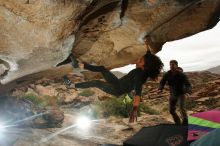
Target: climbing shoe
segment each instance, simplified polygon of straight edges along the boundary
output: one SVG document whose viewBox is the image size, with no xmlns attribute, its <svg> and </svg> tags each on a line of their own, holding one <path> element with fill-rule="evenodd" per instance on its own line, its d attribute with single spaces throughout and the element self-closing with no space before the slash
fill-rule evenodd
<svg viewBox="0 0 220 146">
<path fill-rule="evenodd" d="M 77 63 L 79 63 L 76 58 L 72 55 L 70 57 L 72 66 L 74 67 L 72 68 L 79 68 L 79 64 Z"/>
<path fill-rule="evenodd" d="M 71 81 L 65 74 L 63 77 L 64 82 L 66 86 L 70 86 L 71 85 Z"/>
</svg>

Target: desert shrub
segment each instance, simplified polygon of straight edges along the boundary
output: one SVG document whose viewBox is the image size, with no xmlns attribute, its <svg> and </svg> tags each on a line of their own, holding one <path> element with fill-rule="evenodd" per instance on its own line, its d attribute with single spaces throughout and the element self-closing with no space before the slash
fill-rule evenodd
<svg viewBox="0 0 220 146">
<path fill-rule="evenodd" d="M 22 95 L 21 99 L 27 100 L 34 104 L 35 106 L 40 107 L 52 106 L 56 106 L 58 104 L 58 100 L 57 97 L 45 96 L 39 96 L 32 94 L 27 94 L 23 96 Z"/>
<path fill-rule="evenodd" d="M 161 105 L 160 107 L 162 112 L 169 112 L 169 108 L 167 104 L 165 105 Z"/>
<path fill-rule="evenodd" d="M 84 96 L 87 97 L 92 96 L 96 93 L 95 92 L 89 89 L 86 89 L 79 93 L 80 96 Z"/>
<path fill-rule="evenodd" d="M 23 99 L 24 99 L 29 101 L 36 105 L 38 105 L 42 103 L 44 101 L 36 95 L 32 94 L 25 94 L 25 95 L 20 98 Z"/>
<path fill-rule="evenodd" d="M 218 99 L 214 98 L 209 98 L 209 99 L 204 101 L 203 104 L 209 108 L 211 109 L 216 108 L 219 106 L 218 103 Z"/>
<path fill-rule="evenodd" d="M 43 82 L 42 85 L 43 86 L 45 87 L 50 85 L 50 83 L 48 82 Z"/>
<path fill-rule="evenodd" d="M 141 111 L 147 114 L 154 115 L 158 115 L 159 113 L 159 112 L 152 108 L 148 106 L 143 103 L 141 103 L 140 106 L 140 111 Z"/>
<path fill-rule="evenodd" d="M 97 104 L 98 108 L 97 112 L 99 112 L 99 116 L 101 113 L 101 116 L 106 117 L 114 116 L 118 117 L 122 117 L 126 118 L 129 117 L 129 114 L 132 108 L 132 102 L 126 104 L 123 102 L 123 98 L 117 98 L 113 97 L 113 98 L 103 101 L 99 101 Z M 141 111 L 142 112 L 149 114 L 158 114 L 158 112 L 148 106 L 143 103 L 141 103 L 138 109 L 138 114 L 139 116 Z"/>
<path fill-rule="evenodd" d="M 192 100 L 186 100 L 185 104 L 185 108 L 188 110 L 191 110 L 196 107 L 197 104 L 196 101 Z"/>
</svg>

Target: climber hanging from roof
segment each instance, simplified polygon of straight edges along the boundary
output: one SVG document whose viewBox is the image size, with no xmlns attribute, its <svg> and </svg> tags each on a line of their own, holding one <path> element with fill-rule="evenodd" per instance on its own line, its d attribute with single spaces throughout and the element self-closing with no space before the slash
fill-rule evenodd
<svg viewBox="0 0 220 146">
<path fill-rule="evenodd" d="M 134 122 L 135 119 L 137 119 L 137 109 L 140 103 L 141 98 L 142 86 L 146 81 L 148 77 L 153 79 L 157 78 L 160 73 L 161 69 L 163 68 L 163 64 L 159 57 L 153 54 L 152 55 L 150 51 L 147 51 L 147 53 L 141 57 L 139 59 L 136 64 L 136 68 L 132 70 L 126 75 L 119 79 L 112 73 L 103 66 L 94 66 L 77 60 L 73 57 L 71 55 L 72 64 L 74 68 L 78 68 L 89 70 L 94 72 L 98 72 L 102 73 L 103 76 L 106 81 L 106 82 L 98 80 L 94 80 L 86 82 L 78 83 L 72 83 L 67 76 L 64 76 L 64 81 L 68 88 L 85 88 L 96 87 L 100 89 L 109 94 L 115 95 L 117 97 L 121 95 L 126 93 L 130 93 L 133 89 L 135 92 L 135 94 L 133 102 L 133 106 L 132 110 L 130 114 L 129 122 Z M 146 46 L 149 50 L 147 42 L 145 41 Z"/>
</svg>

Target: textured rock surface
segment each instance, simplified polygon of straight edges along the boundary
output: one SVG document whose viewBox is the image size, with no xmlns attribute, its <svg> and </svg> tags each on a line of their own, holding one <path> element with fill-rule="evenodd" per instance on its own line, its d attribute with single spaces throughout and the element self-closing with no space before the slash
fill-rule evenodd
<svg viewBox="0 0 220 146">
<path fill-rule="evenodd" d="M 0 67 L 1 83 L 6 83 L 20 77 L 55 67 L 59 63 L 63 61 L 67 58 L 71 51 L 80 59 L 87 62 L 105 65 L 109 68 L 112 68 L 134 63 L 138 57 L 146 51 L 142 41 L 143 37 L 147 36 L 151 49 L 154 53 L 159 51 L 165 42 L 183 38 L 213 27 L 219 21 L 220 1 L 218 0 L 159 0 L 133 0 L 131 1 L 125 0 L 60 0 L 56 1 L 52 0 L 0 0 Z"/>
<path fill-rule="evenodd" d="M 25 127 L 44 128 L 59 127 L 62 125 L 64 118 L 64 112 L 57 107 L 53 106 L 54 107 L 50 106 L 44 108 L 34 105 L 31 101 L 27 100 L 22 100 L 14 98 L 16 97 L 4 96 L 0 96 L 0 106 L 1 122 L 6 121 L 5 124 L 10 126 L 7 127 L 14 127 L 10 125 L 13 125 L 19 127 Z M 8 118 L 9 119 L 11 120 L 9 122 Z"/>
</svg>

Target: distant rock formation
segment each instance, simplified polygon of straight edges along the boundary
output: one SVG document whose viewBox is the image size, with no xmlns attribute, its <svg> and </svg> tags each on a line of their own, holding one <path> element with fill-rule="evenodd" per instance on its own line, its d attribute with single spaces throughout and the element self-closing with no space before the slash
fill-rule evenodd
<svg viewBox="0 0 220 146">
<path fill-rule="evenodd" d="M 215 67 L 214 67 L 207 70 L 208 71 L 212 72 L 213 73 L 220 74 L 220 65 Z"/>
</svg>

